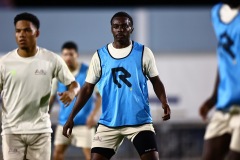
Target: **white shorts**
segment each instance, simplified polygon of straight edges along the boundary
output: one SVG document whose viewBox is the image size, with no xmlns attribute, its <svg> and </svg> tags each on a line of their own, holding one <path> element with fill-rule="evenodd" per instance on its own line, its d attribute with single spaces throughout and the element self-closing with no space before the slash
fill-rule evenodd
<svg viewBox="0 0 240 160">
<path fill-rule="evenodd" d="M 98 127 L 92 143 L 92 147 L 91 148 L 97 147 L 114 149 L 115 153 L 123 141 L 125 137 L 130 140 L 133 141 L 134 137 L 141 131 L 151 131 L 155 133 L 155 131 L 152 124 L 146 124 L 138 126 L 128 127 L 126 127 L 110 128 L 100 124 Z"/>
<path fill-rule="evenodd" d="M 40 134 L 10 134 L 2 135 L 2 143 L 3 159 L 6 160 L 21 160 L 25 159 L 32 160 L 50 160 L 51 156 L 51 133 L 44 133 Z"/>
<path fill-rule="evenodd" d="M 62 135 L 63 127 L 64 126 L 59 125 L 56 127 L 55 134 L 54 145 L 68 145 L 72 144 L 73 146 L 85 148 L 91 148 L 92 139 L 93 139 L 95 131 L 95 128 L 91 128 L 90 130 L 87 126 L 77 126 L 73 127 L 72 133 L 70 138 L 66 138 L 66 137 Z"/>
<path fill-rule="evenodd" d="M 235 110 L 237 111 L 233 114 L 234 113 L 226 113 L 219 111 L 215 111 L 206 129 L 205 135 L 204 138 L 205 140 L 220 136 L 224 134 L 228 133 L 232 135 L 230 145 L 230 149 L 237 152 L 240 152 L 240 116 L 240 109 Z M 239 113 L 236 113 L 237 112 L 239 112 Z"/>
</svg>

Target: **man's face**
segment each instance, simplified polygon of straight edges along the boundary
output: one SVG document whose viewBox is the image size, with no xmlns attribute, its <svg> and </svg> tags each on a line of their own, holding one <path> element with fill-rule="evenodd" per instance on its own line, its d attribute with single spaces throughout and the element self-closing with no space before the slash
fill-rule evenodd
<svg viewBox="0 0 240 160">
<path fill-rule="evenodd" d="M 62 50 L 62 57 L 63 59 L 66 63 L 70 70 L 73 69 L 75 69 L 75 66 L 78 58 L 78 54 L 75 49 L 71 49 L 65 48 Z"/>
<path fill-rule="evenodd" d="M 39 32 L 35 26 L 29 21 L 25 20 L 21 20 L 17 22 L 15 26 L 15 36 L 17 44 L 19 48 L 25 50 L 35 46 L 36 45 L 36 41 L 39 34 Z"/>
<path fill-rule="evenodd" d="M 124 17 L 115 17 L 112 21 L 111 30 L 115 41 L 120 41 L 118 42 L 124 41 L 128 41 L 130 38 L 130 36 L 133 30 L 133 28 L 129 19 L 130 18 Z"/>
</svg>

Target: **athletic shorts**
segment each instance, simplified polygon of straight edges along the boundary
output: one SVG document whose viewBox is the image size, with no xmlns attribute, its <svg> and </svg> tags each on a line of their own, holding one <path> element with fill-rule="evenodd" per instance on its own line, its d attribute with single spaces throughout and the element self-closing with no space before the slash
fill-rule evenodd
<svg viewBox="0 0 240 160">
<path fill-rule="evenodd" d="M 83 125 L 84 126 L 74 126 L 72 132 L 71 136 L 70 138 L 66 138 L 66 137 L 62 135 L 63 127 L 64 126 L 59 125 L 56 127 L 55 134 L 54 145 L 70 145 L 70 144 L 77 147 L 86 148 L 91 148 L 91 143 L 94 136 L 95 130 L 95 128 L 93 128 L 89 129 L 88 127 Z"/>
<path fill-rule="evenodd" d="M 21 160 L 25 159 L 30 160 L 50 160 L 51 156 L 51 133 L 44 133 L 40 134 L 10 134 L 2 135 L 2 143 L 3 159 L 6 160 Z"/>
<path fill-rule="evenodd" d="M 100 124 L 97 129 L 96 133 L 92 142 L 92 148 L 97 147 L 103 148 L 107 148 L 114 149 L 115 153 L 123 141 L 125 137 L 133 142 L 134 137 L 140 132 L 143 131 L 151 131 L 155 133 L 155 131 L 152 124 L 143 124 L 145 125 L 126 127 L 110 128 Z"/>
<path fill-rule="evenodd" d="M 230 149 L 237 152 L 240 152 L 240 109 L 239 107 L 237 108 L 230 111 L 232 112 L 229 112 L 215 111 L 206 129 L 205 135 L 204 138 L 205 140 L 220 136 L 224 134 L 228 133 L 232 135 L 230 145 Z"/>
</svg>

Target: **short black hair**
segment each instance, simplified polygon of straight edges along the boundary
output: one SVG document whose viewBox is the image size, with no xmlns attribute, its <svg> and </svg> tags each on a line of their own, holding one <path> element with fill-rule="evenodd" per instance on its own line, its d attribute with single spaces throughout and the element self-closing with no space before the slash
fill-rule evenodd
<svg viewBox="0 0 240 160">
<path fill-rule="evenodd" d="M 133 25 L 133 20 L 131 16 L 127 13 L 122 11 L 115 13 L 112 17 L 110 23 L 112 26 L 112 22 L 115 17 L 126 17 L 130 20 L 132 27 Z"/>
<path fill-rule="evenodd" d="M 73 49 L 77 52 L 78 52 L 78 48 L 76 43 L 72 41 L 68 41 L 66 42 L 62 45 L 62 46 L 61 50 L 66 49 Z"/>
<path fill-rule="evenodd" d="M 32 22 L 34 26 L 38 29 L 40 28 L 40 22 L 38 18 L 34 14 L 26 12 L 22 12 L 24 13 L 21 13 L 15 16 L 14 20 L 14 24 L 16 27 L 16 23 L 21 20 L 26 20 Z"/>
<path fill-rule="evenodd" d="M 240 5 L 240 0 L 222 0 L 222 2 L 228 5 L 232 8 L 238 8 Z"/>
</svg>

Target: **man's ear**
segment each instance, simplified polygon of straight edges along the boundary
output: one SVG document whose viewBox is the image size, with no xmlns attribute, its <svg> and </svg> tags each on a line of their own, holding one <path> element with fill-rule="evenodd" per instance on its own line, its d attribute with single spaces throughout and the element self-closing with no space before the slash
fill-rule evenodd
<svg viewBox="0 0 240 160">
<path fill-rule="evenodd" d="M 36 37 L 39 37 L 40 33 L 40 31 L 38 29 L 36 32 Z"/>
<path fill-rule="evenodd" d="M 134 28 L 132 26 L 131 33 L 134 31 Z"/>
</svg>

